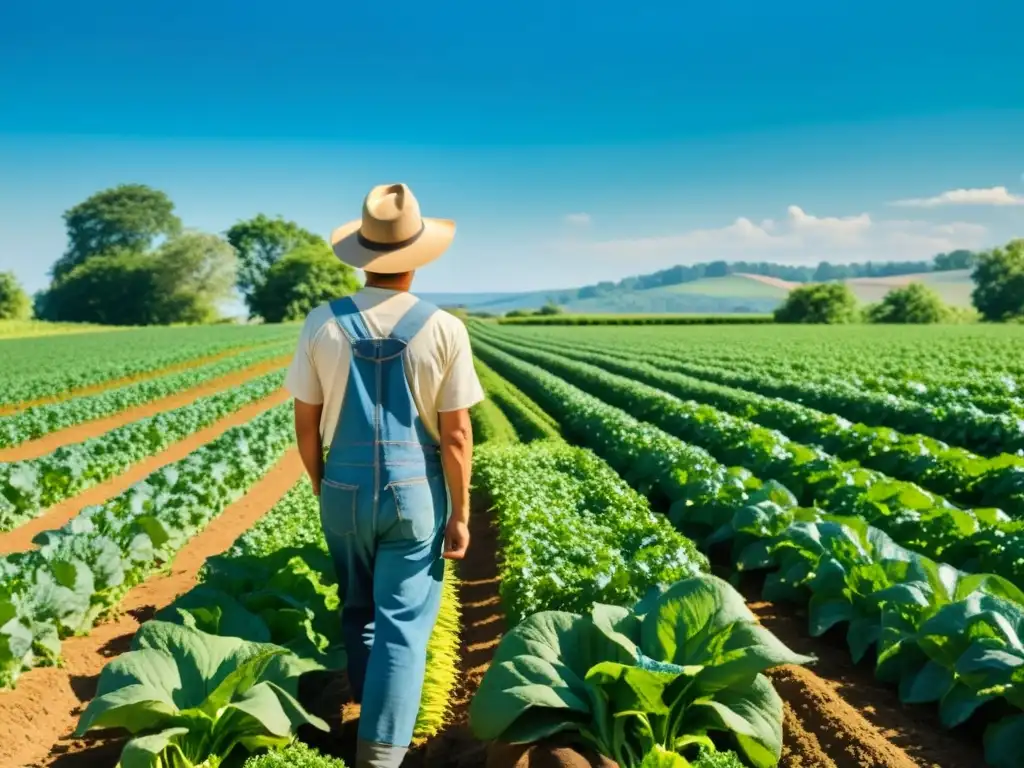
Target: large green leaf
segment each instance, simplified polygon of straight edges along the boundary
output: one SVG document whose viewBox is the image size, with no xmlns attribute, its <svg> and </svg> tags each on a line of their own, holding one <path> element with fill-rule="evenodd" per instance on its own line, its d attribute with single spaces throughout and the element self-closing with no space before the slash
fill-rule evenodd
<svg viewBox="0 0 1024 768">
<path fill-rule="evenodd" d="M 123 728 L 142 737 L 129 742 L 125 749 L 128 759 L 137 765 L 163 765 L 158 761 L 224 759 L 236 745 L 286 743 L 299 726 L 307 724 L 327 731 L 327 724 L 306 712 L 294 698 L 299 674 L 316 666 L 298 659 L 277 646 L 212 635 L 184 626 L 154 620 L 142 625 L 129 650 L 109 663 L 100 674 L 97 693 L 82 715 L 76 733 L 81 736 L 93 729 Z"/>
<path fill-rule="evenodd" d="M 699 732 L 713 730 L 729 733 L 735 738 L 738 749 L 755 768 L 775 768 L 781 755 L 782 743 L 782 701 L 766 677 L 759 675 L 743 688 L 737 687 L 719 692 L 713 699 L 707 699 L 696 702 L 685 722 L 688 732 Z"/>
<path fill-rule="evenodd" d="M 595 628 L 592 622 L 574 614 L 549 611 L 530 616 L 504 636 L 470 706 L 469 719 L 474 734 L 481 739 L 501 739 L 513 743 L 534 741 L 562 730 L 574 728 L 590 719 L 589 693 L 584 679 L 587 671 L 601 661 L 622 656 L 622 648 Z"/>
<path fill-rule="evenodd" d="M 658 599 L 657 608 L 644 617 L 641 633 L 641 648 L 648 657 L 685 665 L 692 649 L 701 647 L 720 630 L 736 622 L 753 622 L 755 618 L 746 605 L 741 595 L 725 581 L 713 576 L 703 576 L 683 580 L 673 585 Z"/>
<path fill-rule="evenodd" d="M 749 680 L 764 670 L 784 664 L 802 664 L 812 662 L 812 658 L 795 654 L 769 631 L 757 623 L 739 593 L 724 581 L 712 576 L 702 576 L 678 582 L 662 595 L 656 610 L 646 616 L 642 627 L 641 644 L 645 655 L 685 667 L 701 667 L 695 681 L 701 695 L 709 694 Z"/>
</svg>

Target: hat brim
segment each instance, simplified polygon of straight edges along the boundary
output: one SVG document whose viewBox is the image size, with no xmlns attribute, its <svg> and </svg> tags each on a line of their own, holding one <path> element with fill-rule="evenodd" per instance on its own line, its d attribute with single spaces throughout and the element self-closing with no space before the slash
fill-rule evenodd
<svg viewBox="0 0 1024 768">
<path fill-rule="evenodd" d="M 447 250 L 455 237 L 455 221 L 423 217 L 423 233 L 412 243 L 399 249 L 388 251 L 378 251 L 367 248 L 360 243 L 358 236 L 362 220 L 352 221 L 335 229 L 331 237 L 332 248 L 337 258 L 344 263 L 355 268 L 382 274 L 391 274 L 412 271 L 437 259 Z"/>
</svg>

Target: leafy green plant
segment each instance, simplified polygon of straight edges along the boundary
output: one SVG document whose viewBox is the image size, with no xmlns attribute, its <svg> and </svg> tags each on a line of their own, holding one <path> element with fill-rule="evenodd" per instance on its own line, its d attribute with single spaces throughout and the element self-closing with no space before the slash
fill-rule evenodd
<svg viewBox="0 0 1024 768">
<path fill-rule="evenodd" d="M 271 750 L 263 754 L 249 757 L 244 764 L 242 768 L 345 768 L 345 764 L 342 760 L 324 755 L 299 741 L 280 749 Z M 707 766 L 707 768 L 719 768 L 718 766 Z M 726 765 L 720 768 L 732 768 Z"/>
<path fill-rule="evenodd" d="M 60 638 L 87 633 L 100 617 L 118 603 L 126 591 L 171 560 L 180 549 L 268 470 L 293 440 L 288 406 L 276 406 L 249 422 L 233 428 L 180 461 L 161 468 L 125 492 L 99 506 L 86 507 L 60 529 L 41 532 L 34 540 L 38 548 L 0 557 L 0 635 L 0 687 L 13 685 L 23 668 L 57 662 L 60 652 Z M 30 652 L 22 653 L 23 642 L 31 636 Z"/>
<path fill-rule="evenodd" d="M 782 742 L 782 702 L 762 672 L 781 664 L 803 664 L 813 660 L 791 651 L 757 622 L 740 595 L 724 581 L 710 575 L 699 575 L 676 583 L 663 593 L 653 593 L 632 609 L 597 604 L 587 616 L 551 611 L 535 614 L 510 631 L 503 639 L 470 707 L 470 723 L 476 737 L 516 743 L 532 742 L 562 731 L 576 731 L 623 768 L 649 766 L 689 766 L 705 751 L 715 751 L 713 733 L 731 738 L 740 754 L 755 768 L 768 768 L 778 763 Z"/>
<path fill-rule="evenodd" d="M 587 611 L 595 603 L 626 605 L 637 602 L 652 586 L 669 584 L 709 568 L 705 557 L 663 517 L 653 514 L 647 501 L 593 453 L 557 440 L 524 444 L 481 446 L 474 455 L 474 481 L 479 495 L 492 508 L 502 546 L 501 600 L 512 623 L 541 610 Z"/>
<path fill-rule="evenodd" d="M 165 622 L 153 621 L 145 623 L 133 639 L 131 650 L 110 662 L 100 675 L 97 693 L 82 715 L 75 734 L 80 737 L 93 730 L 122 727 L 134 736 L 125 746 L 119 763 L 124 768 L 216 768 L 238 749 L 249 750 L 289 744 L 299 726 L 308 724 L 325 731 L 329 728 L 324 721 L 306 712 L 296 699 L 298 675 L 315 667 L 277 646 L 206 634 L 197 630 Z"/>
</svg>

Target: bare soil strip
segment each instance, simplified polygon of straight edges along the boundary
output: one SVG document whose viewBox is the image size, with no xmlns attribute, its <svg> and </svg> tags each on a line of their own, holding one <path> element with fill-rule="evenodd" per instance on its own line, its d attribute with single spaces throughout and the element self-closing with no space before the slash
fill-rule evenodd
<svg viewBox="0 0 1024 768">
<path fill-rule="evenodd" d="M 49 508 L 41 515 L 6 533 L 0 533 L 0 555 L 32 548 L 32 540 L 39 532 L 61 527 L 84 507 L 102 503 L 116 496 L 163 466 L 180 460 L 233 427 L 249 422 L 261 413 L 288 400 L 290 396 L 283 388 L 273 395 L 245 406 L 232 414 L 172 445 L 167 449 L 132 466 L 122 474 L 86 490 Z"/>
<path fill-rule="evenodd" d="M 34 406 L 56 403 L 82 396 L 96 393 L 134 383 L 197 367 L 254 349 L 258 349 L 271 341 L 258 344 L 230 349 L 216 354 L 199 357 L 170 366 L 143 372 L 128 376 L 109 380 L 84 387 L 71 389 L 63 393 L 14 404 L 0 405 L 0 416 L 13 414 Z"/>
<path fill-rule="evenodd" d="M 276 504 L 288 489 L 302 476 L 302 465 L 296 450 L 292 448 L 246 495 L 229 506 L 179 552 L 167 572 L 153 577 L 129 592 L 122 603 L 119 615 L 96 627 L 89 636 L 69 639 L 63 643 L 64 665 L 60 668 L 35 669 L 25 674 L 13 690 L 0 692 L 0 766 L 50 766 L 59 762 L 84 766 L 113 766 L 118 754 L 112 745 L 75 740 L 71 735 L 84 706 L 94 696 L 99 672 L 111 658 L 127 650 L 134 634 L 142 623 L 194 585 L 197 573 L 208 557 L 221 553 Z M 102 758 L 111 753 L 110 761 Z"/>
<path fill-rule="evenodd" d="M 471 516 L 471 546 L 459 569 L 463 626 L 460 651 L 461 680 L 453 695 L 449 724 L 441 733 L 431 739 L 407 759 L 404 768 L 453 768 L 467 766 L 483 766 L 486 761 L 486 745 L 474 739 L 468 728 L 468 713 L 471 700 L 491 662 L 494 653 L 507 627 L 499 593 L 501 581 L 498 572 L 500 548 L 496 530 L 492 524 L 490 513 L 476 509 Z"/>
<path fill-rule="evenodd" d="M 847 649 L 829 638 L 811 638 L 807 632 L 806 614 L 789 606 L 780 606 L 760 600 L 758 587 L 752 582 L 743 587 L 749 606 L 763 624 L 795 651 L 816 656 L 818 661 L 806 668 L 783 667 L 769 674 L 776 688 L 787 704 L 786 747 L 781 765 L 796 768 L 805 766 L 834 765 L 838 768 L 858 768 L 923 766 L 929 768 L 974 768 L 985 764 L 983 748 L 980 741 L 969 736 L 944 730 L 939 721 L 937 706 L 911 706 L 901 704 L 896 689 L 875 680 L 870 663 L 854 665 Z M 811 756 L 795 753 L 797 747 L 811 750 Z M 814 752 L 827 755 L 828 761 L 813 756 Z"/>
<path fill-rule="evenodd" d="M 179 391 L 172 395 L 135 406 L 111 415 L 52 432 L 34 440 L 0 449 L 0 462 L 21 461 L 41 457 L 65 445 L 79 443 L 130 423 L 187 405 L 200 398 L 231 389 L 259 376 L 281 368 L 288 363 L 289 357 L 282 356 L 206 382 L 196 387 Z"/>
</svg>

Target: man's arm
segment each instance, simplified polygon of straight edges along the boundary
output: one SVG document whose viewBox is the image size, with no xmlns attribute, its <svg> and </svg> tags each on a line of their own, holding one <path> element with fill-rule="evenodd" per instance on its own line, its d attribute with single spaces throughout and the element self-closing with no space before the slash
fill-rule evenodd
<svg viewBox="0 0 1024 768">
<path fill-rule="evenodd" d="M 439 413 L 439 426 L 442 463 L 450 496 L 452 513 L 446 530 L 444 558 L 456 560 L 463 559 L 469 546 L 470 486 L 472 463 L 473 439 L 468 408 Z"/>
<path fill-rule="evenodd" d="M 302 461 L 312 484 L 314 494 L 319 496 L 323 469 L 323 452 L 320 425 L 323 404 L 312 404 L 304 402 L 296 398 L 294 404 L 295 427 L 297 444 Z"/>
</svg>

